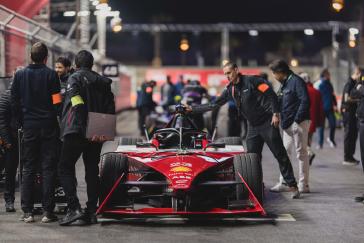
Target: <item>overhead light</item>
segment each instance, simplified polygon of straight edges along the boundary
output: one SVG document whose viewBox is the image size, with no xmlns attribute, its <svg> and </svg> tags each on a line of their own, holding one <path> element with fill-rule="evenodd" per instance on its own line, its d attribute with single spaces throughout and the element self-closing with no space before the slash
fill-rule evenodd
<svg viewBox="0 0 364 243">
<path fill-rule="evenodd" d="M 84 10 L 85 11 L 80 11 L 76 14 L 81 17 L 89 16 L 90 15 L 90 11 Z"/>
<path fill-rule="evenodd" d="M 350 40 L 349 43 L 349 47 L 354 48 L 356 47 L 356 40 Z"/>
<path fill-rule="evenodd" d="M 290 63 L 292 67 L 297 67 L 299 64 L 298 60 L 294 58 L 290 60 L 292 61 Z"/>
<path fill-rule="evenodd" d="M 314 30 L 312 29 L 304 29 L 304 34 L 310 36 L 314 35 Z"/>
<path fill-rule="evenodd" d="M 184 37 L 183 37 L 180 42 L 180 50 L 184 52 L 188 51 L 190 47 L 189 44 L 188 39 Z"/>
<path fill-rule="evenodd" d="M 121 18 L 117 17 L 113 17 L 111 20 L 110 24 L 111 24 L 112 31 L 115 33 L 120 32 L 122 29 L 122 22 Z"/>
<path fill-rule="evenodd" d="M 349 30 L 350 34 L 355 35 L 359 34 L 359 29 L 355 28 L 356 27 L 353 27 L 349 28 Z"/>
<path fill-rule="evenodd" d="M 336 12 L 340 12 L 344 7 L 344 0 L 332 0 L 332 7 Z"/>
<path fill-rule="evenodd" d="M 249 35 L 252 36 L 258 36 L 259 34 L 260 33 L 256 30 L 249 30 Z"/>
<path fill-rule="evenodd" d="M 63 16 L 66 17 L 72 17 L 76 15 L 76 12 L 74 11 L 65 11 L 64 13 L 63 11 Z"/>
<path fill-rule="evenodd" d="M 96 6 L 100 3 L 99 2 L 98 0 L 89 0 L 92 1 L 92 5 L 95 6 Z"/>
</svg>

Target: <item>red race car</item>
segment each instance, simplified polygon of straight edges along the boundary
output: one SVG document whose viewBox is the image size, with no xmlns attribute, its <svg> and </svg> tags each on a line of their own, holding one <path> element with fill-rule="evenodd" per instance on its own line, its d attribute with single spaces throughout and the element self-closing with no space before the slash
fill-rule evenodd
<svg viewBox="0 0 364 243">
<path fill-rule="evenodd" d="M 101 161 L 100 177 L 101 183 L 100 205 L 97 212 L 105 217 L 134 218 L 138 216 L 150 217 L 155 216 L 180 216 L 184 217 L 205 216 L 214 216 L 229 217 L 254 215 L 265 216 L 266 213 L 262 206 L 263 202 L 263 189 L 261 161 L 258 155 L 245 153 L 240 138 L 225 138 L 215 141 L 209 140 L 206 132 L 198 131 L 182 105 L 176 105 L 175 114 L 165 129 L 157 130 L 148 142 L 142 142 L 138 139 L 128 138 L 122 138 L 115 152 L 110 152 L 103 154 Z"/>
</svg>

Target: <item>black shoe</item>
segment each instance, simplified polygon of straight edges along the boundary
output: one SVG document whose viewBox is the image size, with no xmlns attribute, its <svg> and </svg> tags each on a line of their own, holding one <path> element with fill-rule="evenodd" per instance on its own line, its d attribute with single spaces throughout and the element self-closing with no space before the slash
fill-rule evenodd
<svg viewBox="0 0 364 243">
<path fill-rule="evenodd" d="M 357 160 L 353 158 L 349 159 L 345 159 L 342 163 L 344 165 L 358 165 L 360 161 Z"/>
<path fill-rule="evenodd" d="M 15 208 L 14 207 L 14 203 L 7 203 L 5 204 L 6 212 L 16 212 Z"/>
<path fill-rule="evenodd" d="M 60 220 L 59 223 L 62 226 L 66 226 L 70 224 L 75 221 L 84 217 L 84 215 L 81 209 L 79 209 L 73 210 L 69 209 L 65 217 Z"/>
<path fill-rule="evenodd" d="M 85 211 L 84 218 L 83 218 L 85 221 L 86 222 L 89 224 L 97 224 L 98 222 L 97 218 L 96 213 L 92 211 L 90 213 L 86 207 Z"/>
<path fill-rule="evenodd" d="M 309 165 L 311 166 L 314 159 L 316 155 L 313 153 L 309 156 Z"/>
<path fill-rule="evenodd" d="M 364 195 L 360 196 L 354 198 L 355 202 L 364 202 Z"/>
</svg>

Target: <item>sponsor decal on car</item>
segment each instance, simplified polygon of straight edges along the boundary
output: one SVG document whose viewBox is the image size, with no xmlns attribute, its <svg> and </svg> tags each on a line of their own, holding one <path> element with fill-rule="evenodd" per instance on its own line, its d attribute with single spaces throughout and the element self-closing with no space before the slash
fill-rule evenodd
<svg viewBox="0 0 364 243">
<path fill-rule="evenodd" d="M 171 167 L 183 166 L 186 167 L 192 167 L 192 164 L 191 163 L 179 162 L 174 162 L 176 163 L 171 163 L 170 166 Z"/>
<path fill-rule="evenodd" d="M 192 169 L 185 166 L 178 166 L 173 168 L 169 171 L 174 172 L 191 172 L 192 170 Z"/>
</svg>

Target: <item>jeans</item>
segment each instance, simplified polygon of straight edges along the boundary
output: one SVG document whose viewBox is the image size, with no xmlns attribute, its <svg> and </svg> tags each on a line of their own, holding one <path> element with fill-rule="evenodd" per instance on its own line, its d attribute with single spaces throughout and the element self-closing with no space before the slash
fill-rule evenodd
<svg viewBox="0 0 364 243">
<path fill-rule="evenodd" d="M 58 126 L 51 128 L 29 129 L 24 129 L 23 134 L 22 159 L 23 163 L 21 193 L 21 206 L 24 213 L 32 212 L 34 204 L 34 199 L 33 197 L 34 193 L 35 175 L 38 168 L 41 167 L 42 181 L 42 201 L 43 209 L 48 212 L 53 212 L 55 204 L 54 200 L 55 180 L 56 175 L 58 142 L 59 130 Z"/>
<path fill-rule="evenodd" d="M 307 148 L 308 140 L 309 120 L 306 120 L 298 124 L 295 122 L 288 128 L 283 130 L 283 142 L 288 154 L 291 158 L 292 149 L 294 148 L 296 153 L 299 164 L 299 187 L 303 188 L 309 184 L 309 167 L 308 152 Z M 280 183 L 283 183 L 284 178 L 281 174 L 280 179 Z"/>
<path fill-rule="evenodd" d="M 264 143 L 266 143 L 276 159 L 278 161 L 281 174 L 286 182 L 290 187 L 296 187 L 297 183 L 295 179 L 293 169 L 289 158 L 286 150 L 283 144 L 279 129 L 272 126 L 269 120 L 263 124 L 258 126 L 253 126 L 248 123 L 248 128 L 246 144 L 247 142 L 247 151 L 250 153 L 255 153 L 261 156 L 262 151 Z"/>
<path fill-rule="evenodd" d="M 333 111 L 332 110 L 330 111 L 324 111 L 326 117 L 329 123 L 330 131 L 330 137 L 329 135 L 330 140 L 334 142 L 335 140 L 335 139 L 336 119 Z M 319 134 L 319 139 L 318 143 L 322 148 L 324 141 L 324 128 L 325 126 L 318 128 Z"/>
<path fill-rule="evenodd" d="M 60 168 L 59 175 L 63 188 L 65 192 L 69 209 L 75 210 L 80 208 L 80 204 L 77 195 L 77 190 L 75 169 L 75 165 L 79 157 L 82 155 L 85 168 L 85 179 L 87 186 L 87 192 L 88 200 L 86 204 L 88 211 L 93 213 L 96 212 L 100 188 L 99 171 L 98 165 L 100 160 L 100 156 L 102 145 L 101 143 L 96 143 L 90 142 L 80 135 L 76 134 L 69 134 L 64 137 L 59 168 Z"/>
</svg>

